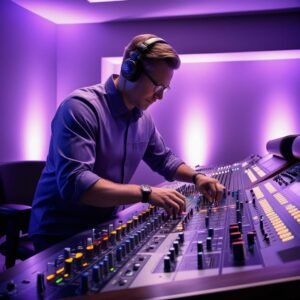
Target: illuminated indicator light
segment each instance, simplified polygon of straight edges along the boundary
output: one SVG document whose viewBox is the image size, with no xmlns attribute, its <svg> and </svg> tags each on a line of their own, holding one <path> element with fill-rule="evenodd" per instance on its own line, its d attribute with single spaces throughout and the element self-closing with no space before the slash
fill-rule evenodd
<svg viewBox="0 0 300 300">
<path fill-rule="evenodd" d="M 270 221 L 275 224 L 276 223 L 279 221 L 281 221 L 281 219 L 277 216 L 275 216 L 271 218 L 270 217 Z"/>
<path fill-rule="evenodd" d="M 253 191 L 257 199 L 263 198 L 264 196 L 263 192 L 261 190 L 257 185 L 254 189 L 253 187 Z"/>
<path fill-rule="evenodd" d="M 262 177 L 266 175 L 264 171 L 259 168 L 258 166 L 254 166 L 253 169 L 260 177 Z"/>
<path fill-rule="evenodd" d="M 89 264 L 86 262 L 81 265 L 84 267 L 85 267 Z"/>
<path fill-rule="evenodd" d="M 70 263 L 72 263 L 73 259 L 71 256 L 70 258 L 66 259 L 65 258 L 65 262 Z"/>
<path fill-rule="evenodd" d="M 300 217 L 300 211 L 297 211 L 297 212 L 290 214 L 295 218 L 296 218 Z"/>
<path fill-rule="evenodd" d="M 56 281 L 57 284 L 61 283 L 63 280 L 62 276 L 60 279 L 59 277 Z"/>
<path fill-rule="evenodd" d="M 274 228 L 279 230 L 284 228 L 285 225 L 280 221 L 281 222 L 273 223 L 272 224 Z"/>
<path fill-rule="evenodd" d="M 274 193 L 274 196 L 281 205 L 288 203 L 287 199 L 281 194 L 280 193 L 276 193 L 275 195 Z"/>
<path fill-rule="evenodd" d="M 280 218 L 277 219 L 272 221 L 271 223 L 272 223 L 274 227 L 281 225 L 285 225 L 284 224 Z"/>
<path fill-rule="evenodd" d="M 253 182 L 257 180 L 257 179 L 251 170 L 245 170 L 245 171 L 249 178 L 251 182 Z"/>
<path fill-rule="evenodd" d="M 276 190 L 273 185 L 269 182 L 265 184 L 266 189 L 270 192 L 268 193 L 272 193 L 271 194 L 275 192 L 276 192 Z"/>
<path fill-rule="evenodd" d="M 275 219 L 275 218 L 279 218 L 278 214 L 273 211 L 270 213 L 269 212 L 270 218 Z"/>
<path fill-rule="evenodd" d="M 64 267 L 61 268 L 56 271 L 56 274 L 60 274 L 63 273 L 64 269 Z"/>
<path fill-rule="evenodd" d="M 107 235 L 106 237 L 103 238 L 103 241 L 107 241 L 108 239 Z"/>
<path fill-rule="evenodd" d="M 285 226 L 283 222 L 281 220 L 277 222 L 271 222 L 274 228 L 277 229 L 281 229 Z"/>
<path fill-rule="evenodd" d="M 295 206 L 291 204 L 288 204 L 286 207 L 287 210 L 294 208 L 295 208 Z"/>
<path fill-rule="evenodd" d="M 276 231 L 279 231 L 287 228 L 282 222 L 281 224 L 275 225 L 274 228 Z"/>
<path fill-rule="evenodd" d="M 114 272 L 116 270 L 114 268 L 110 268 L 110 272 Z"/>
<path fill-rule="evenodd" d="M 296 208 L 291 209 L 289 212 L 291 215 L 298 213 L 298 209 Z"/>
<path fill-rule="evenodd" d="M 282 235 L 289 232 L 290 231 L 286 228 L 287 229 L 282 229 L 278 231 L 277 230 L 277 234 L 281 236 Z"/>
<path fill-rule="evenodd" d="M 47 281 L 49 281 L 55 278 L 55 274 L 51 274 L 46 277 Z"/>
<path fill-rule="evenodd" d="M 94 249 L 94 246 L 92 245 L 90 245 L 86 247 L 86 250 L 90 250 L 89 251 Z"/>
<path fill-rule="evenodd" d="M 70 274 L 66 273 L 64 274 L 64 278 L 66 278 L 70 276 L 68 275 Z"/>
<path fill-rule="evenodd" d="M 289 232 L 281 235 L 278 236 L 282 239 L 292 236 L 293 235 Z"/>
<path fill-rule="evenodd" d="M 292 235 L 286 238 L 281 239 L 283 243 L 284 242 L 294 239 L 293 238 L 295 237 Z"/>
</svg>

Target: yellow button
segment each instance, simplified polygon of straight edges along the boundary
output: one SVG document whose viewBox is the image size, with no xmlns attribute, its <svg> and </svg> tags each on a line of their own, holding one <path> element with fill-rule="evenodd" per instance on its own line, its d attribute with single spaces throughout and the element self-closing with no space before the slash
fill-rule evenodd
<svg viewBox="0 0 300 300">
<path fill-rule="evenodd" d="M 55 274 L 51 274 L 46 277 L 47 281 L 49 281 L 55 278 Z"/>
<path fill-rule="evenodd" d="M 63 267 L 59 269 L 56 271 L 56 274 L 60 274 L 63 273 L 64 269 Z"/>
</svg>

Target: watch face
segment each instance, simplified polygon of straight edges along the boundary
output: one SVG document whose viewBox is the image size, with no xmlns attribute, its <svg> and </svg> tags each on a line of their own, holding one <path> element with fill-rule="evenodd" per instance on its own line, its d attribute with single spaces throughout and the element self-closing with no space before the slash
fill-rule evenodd
<svg viewBox="0 0 300 300">
<path fill-rule="evenodd" d="M 151 187 L 148 185 L 142 185 L 140 186 L 142 194 L 142 200 L 140 200 L 144 203 L 149 203 L 150 197 L 150 195 L 152 191 Z"/>
<path fill-rule="evenodd" d="M 150 186 L 148 185 L 142 185 L 141 188 L 143 192 L 151 192 L 152 190 Z"/>
</svg>

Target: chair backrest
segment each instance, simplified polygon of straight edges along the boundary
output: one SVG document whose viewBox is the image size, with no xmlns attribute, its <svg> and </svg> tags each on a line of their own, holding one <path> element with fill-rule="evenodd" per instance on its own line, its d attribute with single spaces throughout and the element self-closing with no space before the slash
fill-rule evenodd
<svg viewBox="0 0 300 300">
<path fill-rule="evenodd" d="M 13 203 L 18 204 L 31 205 L 34 195 L 37 184 L 40 177 L 43 169 L 45 165 L 45 161 L 18 161 L 5 163 L 0 164 L 0 203 L 5 204 Z"/>
<path fill-rule="evenodd" d="M 20 239 L 20 230 L 23 233 L 27 233 L 32 203 L 39 178 L 45 165 L 45 161 L 18 161 L 0 164 L 0 226 L 0 236 L 5 234 L 6 240 L 1 246 L 0 249 L 1 254 L 5 255 L 5 264 L 6 268 L 14 266 L 17 258 L 24 260 L 34 254 L 34 250 L 32 244 L 29 240 L 26 244 L 25 241 L 28 235 L 23 235 Z"/>
</svg>

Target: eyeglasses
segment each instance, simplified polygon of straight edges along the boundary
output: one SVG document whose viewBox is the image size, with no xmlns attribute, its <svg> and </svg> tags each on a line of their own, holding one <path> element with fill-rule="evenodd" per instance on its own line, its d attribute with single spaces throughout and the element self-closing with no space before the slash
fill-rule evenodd
<svg viewBox="0 0 300 300">
<path fill-rule="evenodd" d="M 160 94 L 161 92 L 164 93 L 169 90 L 170 90 L 170 86 L 167 86 L 167 87 L 161 84 L 158 84 L 149 74 L 145 69 L 146 68 L 143 68 L 143 72 L 148 78 L 150 80 L 154 86 L 154 90 L 153 90 L 155 94 Z"/>
</svg>

